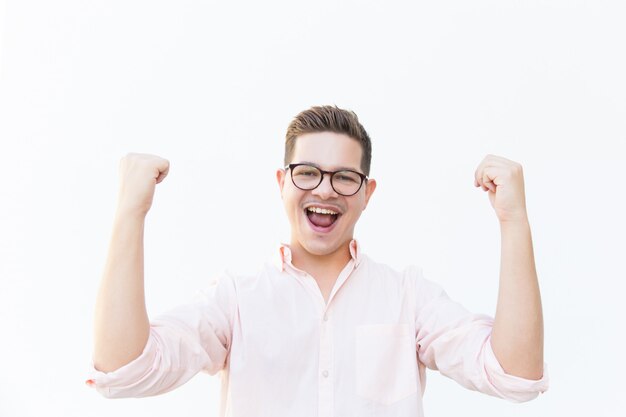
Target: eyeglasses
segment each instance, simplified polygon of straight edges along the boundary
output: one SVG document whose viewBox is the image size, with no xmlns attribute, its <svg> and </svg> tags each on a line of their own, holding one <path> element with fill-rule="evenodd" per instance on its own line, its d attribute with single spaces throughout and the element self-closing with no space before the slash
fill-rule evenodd
<svg viewBox="0 0 626 417">
<path fill-rule="evenodd" d="M 368 179 L 364 174 L 351 170 L 329 171 L 322 170 L 315 166 L 302 163 L 290 164 L 285 167 L 285 170 L 289 169 L 291 172 L 291 178 L 294 185 L 301 190 L 312 190 L 318 187 L 323 180 L 324 174 L 330 174 L 330 180 L 333 190 L 339 194 L 345 196 L 351 196 L 357 193 L 360 189 L 364 181 Z"/>
</svg>

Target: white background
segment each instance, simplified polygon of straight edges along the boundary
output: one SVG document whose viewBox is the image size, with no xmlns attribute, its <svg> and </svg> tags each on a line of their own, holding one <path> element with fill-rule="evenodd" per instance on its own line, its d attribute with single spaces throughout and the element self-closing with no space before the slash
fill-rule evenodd
<svg viewBox="0 0 626 417">
<path fill-rule="evenodd" d="M 254 271 L 289 234 L 273 173 L 282 163 L 284 132 L 293 115 L 315 104 L 335 104 L 355 111 L 373 138 L 372 174 L 379 186 L 355 233 L 366 254 L 399 268 L 415 263 L 473 312 L 495 313 L 500 239 L 497 220 L 485 193 L 473 186 L 473 172 L 486 153 L 500 155 L 522 163 L 545 316 L 545 356 L 552 381 L 549 391 L 530 403 L 514 404 L 466 390 L 431 371 L 424 400 L 426 416 L 623 416 L 626 252 L 626 172 L 626 7 L 622 1 L 454 1 L 424 2 L 320 1 L 305 3 L 290 1 L 5 1 L 0 8 L 1 41 L 0 198 L 0 416 L 216 416 L 219 378 L 200 375 L 173 393 L 150 399 L 106 400 L 84 385 L 91 356 L 93 306 L 105 258 L 115 206 L 118 160 L 128 152 L 154 153 L 171 160 L 171 174 L 158 188 L 146 227 L 146 289 L 149 314 L 155 314 L 188 300 L 221 270 Z"/>
</svg>

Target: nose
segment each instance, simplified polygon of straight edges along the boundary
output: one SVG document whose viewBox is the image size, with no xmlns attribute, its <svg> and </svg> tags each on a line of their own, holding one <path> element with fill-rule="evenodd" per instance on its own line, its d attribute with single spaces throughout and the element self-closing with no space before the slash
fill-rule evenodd
<svg viewBox="0 0 626 417">
<path fill-rule="evenodd" d="M 331 174 L 327 173 L 323 173 L 322 182 L 314 189 L 312 191 L 313 194 L 320 197 L 322 199 L 326 200 L 326 199 L 338 197 L 338 195 L 332 187 L 331 180 Z"/>
</svg>

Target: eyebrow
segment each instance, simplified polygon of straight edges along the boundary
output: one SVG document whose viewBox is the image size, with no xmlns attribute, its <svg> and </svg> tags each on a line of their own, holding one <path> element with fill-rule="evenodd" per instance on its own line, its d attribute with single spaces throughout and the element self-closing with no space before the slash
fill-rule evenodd
<svg viewBox="0 0 626 417">
<path fill-rule="evenodd" d="M 361 172 L 357 169 L 352 167 L 337 167 L 333 170 L 335 171 L 350 170 L 348 171 Z M 305 164 L 314 166 L 320 169 L 322 169 L 322 167 L 320 165 L 313 162 L 307 161 L 302 161 L 300 162 L 296 162 L 299 164 Z"/>
</svg>

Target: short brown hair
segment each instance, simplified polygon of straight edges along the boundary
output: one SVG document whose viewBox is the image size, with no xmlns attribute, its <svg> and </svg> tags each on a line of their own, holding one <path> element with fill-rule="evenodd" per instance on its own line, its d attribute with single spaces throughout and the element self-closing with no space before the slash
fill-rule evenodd
<svg viewBox="0 0 626 417">
<path fill-rule="evenodd" d="M 302 134 L 320 132 L 332 132 L 344 134 L 358 141 L 362 148 L 361 168 L 365 175 L 369 175 L 371 160 L 371 154 L 372 150 L 370 138 L 363 126 L 360 123 L 357 116 L 354 112 L 327 105 L 328 106 L 315 106 L 301 112 L 295 117 L 289 125 L 286 134 L 284 164 L 286 165 L 290 163 L 295 148 L 296 138 Z"/>
</svg>

